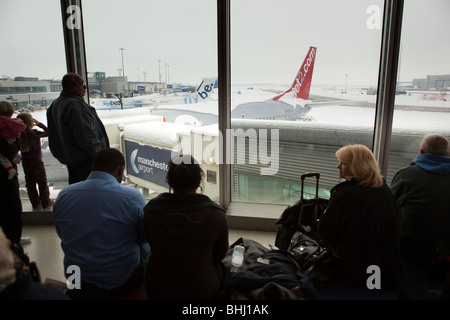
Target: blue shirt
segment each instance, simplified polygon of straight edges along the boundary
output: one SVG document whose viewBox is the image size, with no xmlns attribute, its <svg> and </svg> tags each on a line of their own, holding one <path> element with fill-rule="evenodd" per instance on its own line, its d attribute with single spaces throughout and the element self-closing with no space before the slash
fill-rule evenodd
<svg viewBox="0 0 450 320">
<path fill-rule="evenodd" d="M 144 197 L 138 190 L 122 185 L 110 174 L 94 170 L 85 181 L 70 185 L 61 190 L 53 206 L 53 216 L 57 234 L 61 239 L 61 246 L 64 252 L 64 263 L 65 273 L 70 265 L 77 265 L 80 269 L 82 281 L 95 284 L 99 287 L 109 289 L 117 288 L 129 279 L 132 273 L 139 263 L 140 255 L 140 244 L 147 243 L 143 227 L 143 209 L 146 204 Z M 66 278 L 71 276 L 72 272 L 66 273 Z"/>
</svg>

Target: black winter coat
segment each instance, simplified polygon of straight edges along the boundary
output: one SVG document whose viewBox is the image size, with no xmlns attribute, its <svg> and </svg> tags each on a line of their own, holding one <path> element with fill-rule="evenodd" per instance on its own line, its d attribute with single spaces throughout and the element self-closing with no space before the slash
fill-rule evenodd
<svg viewBox="0 0 450 320">
<path fill-rule="evenodd" d="M 429 267 L 436 249 L 437 243 L 441 240 L 450 237 L 450 159 L 446 163 L 442 162 L 440 166 L 445 167 L 448 173 L 444 174 L 445 170 L 441 174 L 431 171 L 425 170 L 417 165 L 412 164 L 411 166 L 401 169 L 395 174 L 391 184 L 392 191 L 400 209 L 401 222 L 400 229 L 400 242 L 403 258 L 407 260 L 417 262 Z"/>
<path fill-rule="evenodd" d="M 20 242 L 22 231 L 22 220 L 21 216 L 22 212 L 22 205 L 19 190 L 19 182 L 17 173 L 12 179 L 8 179 L 8 172 L 4 169 L 0 167 L 0 226 L 3 230 L 7 238 L 11 240 L 14 244 Z M 19 152 L 19 140 L 17 137 L 14 143 L 10 144 L 7 140 L 0 138 L 0 153 L 4 155 L 11 163 L 14 169 L 17 170 L 17 165 L 13 163 L 12 159 L 17 152 Z"/>
<path fill-rule="evenodd" d="M 390 189 L 385 183 L 380 188 L 373 188 L 360 186 L 353 179 L 339 184 L 332 188 L 329 203 L 319 222 L 319 232 L 330 245 L 337 258 L 337 282 L 344 285 L 358 287 L 365 287 L 368 277 L 373 274 L 366 269 L 372 265 L 380 267 L 382 289 L 384 285 L 394 286 L 398 285 L 401 275 L 401 263 L 398 239 L 399 225 L 399 211 Z"/>
<path fill-rule="evenodd" d="M 147 291 L 150 299 L 191 300 L 206 300 L 218 298 L 221 283 L 216 268 L 226 255 L 229 246 L 228 239 L 228 224 L 225 211 L 208 197 L 202 194 L 181 194 L 162 193 L 157 197 L 150 200 L 144 209 L 144 228 L 151 250 L 146 276 Z"/>
<path fill-rule="evenodd" d="M 102 149 L 109 147 L 109 140 L 104 126 L 97 114 L 95 109 L 87 104 L 81 97 L 74 93 L 63 90 L 60 95 L 50 106 L 47 111 L 48 140 L 52 155 L 62 163 L 68 165 L 73 165 L 90 159 L 94 159 L 96 153 Z"/>
</svg>

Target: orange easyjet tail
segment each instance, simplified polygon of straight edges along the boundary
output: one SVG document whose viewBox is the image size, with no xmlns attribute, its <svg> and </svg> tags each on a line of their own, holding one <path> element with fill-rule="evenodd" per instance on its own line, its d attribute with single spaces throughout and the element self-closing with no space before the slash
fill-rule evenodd
<svg viewBox="0 0 450 320">
<path fill-rule="evenodd" d="M 317 47 L 310 47 L 309 51 L 290 89 L 279 95 L 273 98 L 273 100 L 278 100 L 284 96 L 291 98 L 297 98 L 307 100 L 309 99 L 309 95 L 315 59 L 317 51 Z"/>
</svg>

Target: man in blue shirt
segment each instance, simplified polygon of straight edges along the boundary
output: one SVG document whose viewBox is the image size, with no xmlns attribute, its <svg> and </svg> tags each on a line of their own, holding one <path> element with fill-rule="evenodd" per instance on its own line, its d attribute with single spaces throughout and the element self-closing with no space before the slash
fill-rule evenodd
<svg viewBox="0 0 450 320">
<path fill-rule="evenodd" d="M 143 209 L 146 204 L 145 198 L 138 190 L 122 185 L 125 162 L 123 155 L 119 150 L 112 148 L 107 148 L 97 152 L 91 172 L 86 180 L 68 186 L 60 192 L 53 206 L 53 216 L 57 233 L 61 239 L 61 244 L 64 254 L 64 267 L 67 272 L 69 266 L 79 267 L 81 278 L 81 289 L 71 289 L 68 294 L 74 299 L 107 299 L 134 289 L 142 283 L 143 278 L 150 251 L 143 227 Z M 65 274 L 68 280 L 72 273 Z"/>
</svg>

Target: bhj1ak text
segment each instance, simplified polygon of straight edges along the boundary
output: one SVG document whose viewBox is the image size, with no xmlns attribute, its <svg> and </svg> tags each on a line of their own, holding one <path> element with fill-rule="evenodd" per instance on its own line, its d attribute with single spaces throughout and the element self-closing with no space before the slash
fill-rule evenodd
<svg viewBox="0 0 450 320">
<path fill-rule="evenodd" d="M 191 304 L 182 308 L 182 315 L 208 315 L 209 317 L 213 317 L 218 314 L 223 315 L 236 315 L 240 316 L 255 315 L 268 315 L 268 305 L 260 305 L 232 304 L 228 304 L 222 307 L 212 306 L 208 306 L 200 307 Z"/>
</svg>

